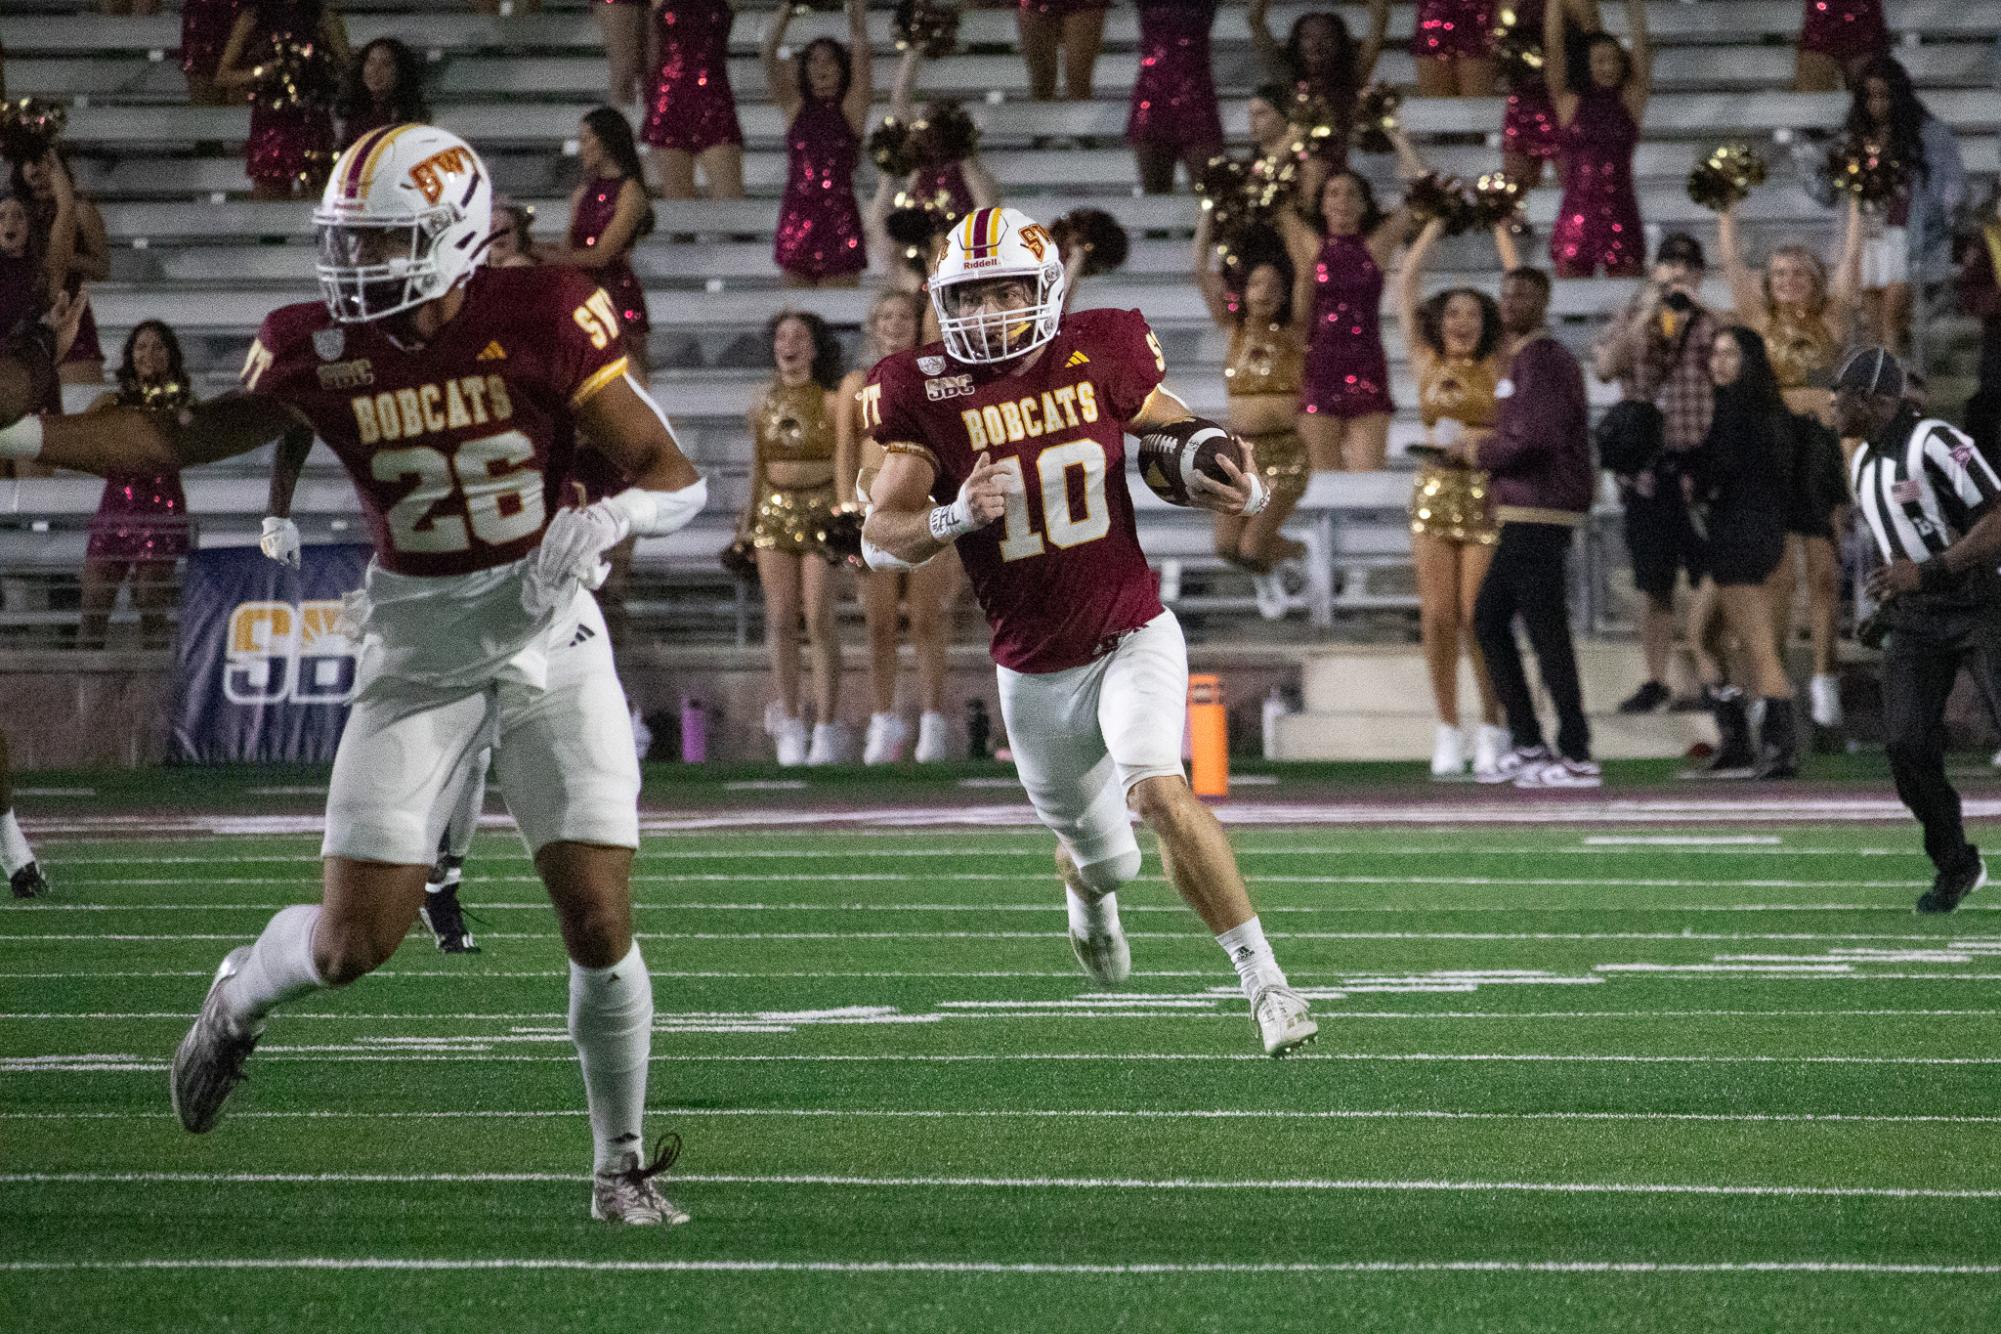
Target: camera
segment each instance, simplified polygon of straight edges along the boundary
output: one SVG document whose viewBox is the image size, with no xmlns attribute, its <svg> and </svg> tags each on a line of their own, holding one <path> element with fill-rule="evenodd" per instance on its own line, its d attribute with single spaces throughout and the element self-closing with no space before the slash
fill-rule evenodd
<svg viewBox="0 0 2001 1334">
<path fill-rule="evenodd" d="M 1693 298 L 1685 292 L 1677 289 L 1669 291 L 1662 299 L 1662 303 L 1665 308 L 1678 314 L 1685 314 L 1692 310 L 1695 304 Z"/>
</svg>

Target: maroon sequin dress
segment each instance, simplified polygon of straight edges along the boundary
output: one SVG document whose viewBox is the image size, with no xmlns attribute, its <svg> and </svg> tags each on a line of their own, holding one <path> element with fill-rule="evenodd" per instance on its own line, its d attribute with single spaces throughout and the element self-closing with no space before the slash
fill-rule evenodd
<svg viewBox="0 0 2001 1334">
<path fill-rule="evenodd" d="M 178 473 L 147 474 L 107 472 L 99 505 L 90 525 L 86 559 L 139 563 L 176 561 L 190 550 L 186 497 Z M 185 386 L 172 386 L 149 397 L 129 384 L 118 392 L 120 406 L 168 409 L 193 402 Z"/>
<path fill-rule="evenodd" d="M 808 96 L 800 105 L 787 132 L 788 178 L 779 213 L 774 254 L 779 269 L 809 280 L 860 272 L 867 266 L 862 218 L 853 187 L 860 141 L 837 101 Z"/>
<path fill-rule="evenodd" d="M 616 212 L 618 198 L 626 177 L 608 177 L 586 182 L 575 210 L 568 234 L 568 245 L 573 249 L 593 249 Z M 630 244 L 627 251 L 610 262 L 590 271 L 617 305 L 628 339 L 643 340 L 651 328 L 644 292 L 629 262 Z"/>
<path fill-rule="evenodd" d="M 180 63 L 184 73 L 209 77 L 215 74 L 238 11 L 238 0 L 182 0 Z"/>
<path fill-rule="evenodd" d="M 1889 39 L 1881 0 L 1805 0 L 1804 14 L 1798 46 L 1800 50 L 1819 53 L 1845 65 L 1889 50 Z"/>
<path fill-rule="evenodd" d="M 727 70 L 728 44 L 735 14 L 727 0 L 675 0 L 654 13 L 660 61 L 654 72 L 641 138 L 650 145 L 698 154 L 716 145 L 742 144 L 743 138 Z"/>
<path fill-rule="evenodd" d="M 1508 92 L 1502 126 L 1504 151 L 1537 160 L 1553 160 L 1559 156 L 1559 129 L 1556 115 L 1545 79 L 1538 78 L 1527 87 Z M 1516 0 L 1514 7 L 1518 17 L 1518 31 L 1529 34 L 1541 34 L 1544 20 L 1544 0 Z"/>
<path fill-rule="evenodd" d="M 1488 55 L 1492 48 L 1493 0 L 1418 0 L 1409 52 L 1413 57 L 1442 59 L 1473 58 Z"/>
<path fill-rule="evenodd" d="M 1558 277 L 1590 276 L 1596 268 L 1608 276 L 1638 275 L 1644 267 L 1644 241 L 1639 206 L 1632 175 L 1633 155 L 1640 131 L 1617 89 L 1593 88 L 1583 96 L 1572 123 L 1560 131 L 1562 194 L 1549 246 Z"/>
<path fill-rule="evenodd" d="M 313 56 L 298 83 L 305 96 L 298 102 L 284 101 L 285 94 L 267 82 L 252 86 L 250 129 L 245 151 L 248 177 L 254 182 L 289 186 L 301 180 L 309 184 L 322 180 L 332 164 L 335 135 L 331 110 L 334 84 L 331 56 L 316 33 L 281 27 L 258 35 L 259 63 L 271 61 L 280 48 L 311 45 Z"/>
<path fill-rule="evenodd" d="M 962 217 L 974 209 L 975 201 L 960 162 L 954 161 L 937 166 L 920 168 L 912 176 L 908 191 L 915 199 L 941 201 L 945 212 L 952 218 Z"/>
<path fill-rule="evenodd" d="M 1306 412 L 1348 419 L 1392 411 L 1387 361 L 1380 330 L 1380 308 L 1385 278 L 1362 235 L 1326 236 L 1314 267 L 1315 305 L 1306 354 L 1301 408 Z"/>
<path fill-rule="evenodd" d="M 80 363 L 100 363 L 105 359 L 98 328 L 90 301 L 86 295 L 76 335 L 68 352 L 63 359 L 63 364 Z M 52 200 L 45 201 L 37 199 L 30 203 L 32 222 L 39 234 L 47 236 L 53 221 L 55 206 Z M 78 225 L 73 238 L 80 251 L 84 244 L 85 231 Z M 75 283 L 74 277 L 70 285 L 74 291 Z"/>
<path fill-rule="evenodd" d="M 1138 73 L 1133 86 L 1126 136 L 1130 143 L 1151 145 L 1181 154 L 1222 149 L 1223 137 L 1211 64 L 1210 33 L 1216 13 L 1215 0 L 1142 0 L 1138 8 L 1140 55 Z"/>
</svg>

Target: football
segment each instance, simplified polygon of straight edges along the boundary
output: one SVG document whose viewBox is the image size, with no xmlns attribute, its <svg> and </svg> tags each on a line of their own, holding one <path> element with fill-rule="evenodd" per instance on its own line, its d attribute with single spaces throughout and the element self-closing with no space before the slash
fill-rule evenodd
<svg viewBox="0 0 2001 1334">
<path fill-rule="evenodd" d="M 1216 481 L 1226 482 L 1230 479 L 1218 461 L 1225 456 L 1240 469 L 1246 460 L 1241 444 L 1228 430 L 1214 422 L 1197 417 L 1164 426 L 1141 437 L 1139 449 L 1140 473 L 1151 490 L 1165 501 L 1182 507 L 1190 504 L 1189 483 L 1198 470 Z"/>
</svg>

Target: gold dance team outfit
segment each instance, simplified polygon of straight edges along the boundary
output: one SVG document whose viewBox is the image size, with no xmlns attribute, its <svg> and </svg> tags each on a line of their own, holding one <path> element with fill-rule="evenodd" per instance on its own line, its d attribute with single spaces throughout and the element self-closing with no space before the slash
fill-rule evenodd
<svg viewBox="0 0 2001 1334">
<path fill-rule="evenodd" d="M 773 384 L 759 404 L 754 421 L 755 481 L 750 538 L 757 549 L 826 555 L 829 525 L 836 505 L 836 488 L 830 471 L 835 457 L 836 428 L 825 402 L 826 390 L 812 381 L 796 386 Z M 804 487 L 779 487 L 769 480 L 771 464 L 825 463 L 830 475 L 825 481 Z"/>
<path fill-rule="evenodd" d="M 1798 313 L 1771 306 L 1768 311 L 1765 336 L 1770 362 L 1779 387 L 1783 391 L 1828 383 L 1839 350 L 1835 340 L 1828 332 L 1825 318 L 1817 313 Z"/>
<path fill-rule="evenodd" d="M 1411 531 L 1455 542 L 1493 545 L 1498 536 L 1490 508 L 1486 472 L 1428 460 L 1419 470 L 1410 503 Z M 1498 366 L 1494 360 L 1432 356 L 1419 375 L 1418 397 L 1422 423 L 1430 429 L 1443 419 L 1457 420 L 1466 430 L 1491 430 L 1497 419 Z"/>
<path fill-rule="evenodd" d="M 1272 324 L 1258 330 L 1241 323 L 1231 333 L 1225 370 L 1226 390 L 1231 398 L 1281 394 L 1296 401 L 1303 383 L 1305 349 L 1290 328 Z M 1296 501 L 1306 490 L 1310 471 L 1304 444 L 1294 429 L 1246 436 L 1253 447 L 1257 465 L 1274 497 L 1288 496 Z"/>
</svg>

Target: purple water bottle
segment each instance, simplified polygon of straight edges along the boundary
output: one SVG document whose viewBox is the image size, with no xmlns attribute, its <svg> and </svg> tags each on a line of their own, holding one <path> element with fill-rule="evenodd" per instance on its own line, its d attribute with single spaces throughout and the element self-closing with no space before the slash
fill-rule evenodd
<svg viewBox="0 0 2001 1334">
<path fill-rule="evenodd" d="M 684 763 L 697 764 L 707 762 L 707 720 L 704 706 L 699 699 L 683 698 L 680 723 L 681 745 L 681 758 Z"/>
</svg>

